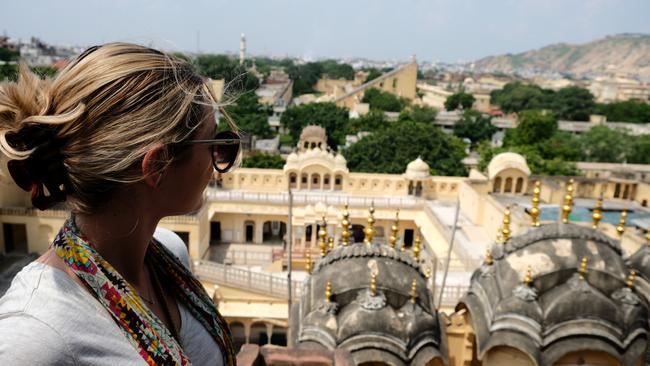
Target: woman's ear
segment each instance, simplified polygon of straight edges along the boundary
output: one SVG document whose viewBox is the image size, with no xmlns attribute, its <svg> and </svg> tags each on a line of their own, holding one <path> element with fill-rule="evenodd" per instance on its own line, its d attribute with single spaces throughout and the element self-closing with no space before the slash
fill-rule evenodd
<svg viewBox="0 0 650 366">
<path fill-rule="evenodd" d="M 143 159 L 141 168 L 144 182 L 151 187 L 155 188 L 159 185 L 163 172 L 163 162 L 167 160 L 166 158 L 167 152 L 165 145 L 159 144 L 150 149 L 145 155 Z"/>
</svg>

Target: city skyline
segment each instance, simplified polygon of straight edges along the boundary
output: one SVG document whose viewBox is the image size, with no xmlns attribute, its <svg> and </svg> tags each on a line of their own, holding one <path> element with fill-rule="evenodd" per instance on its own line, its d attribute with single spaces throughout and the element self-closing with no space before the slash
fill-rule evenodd
<svg viewBox="0 0 650 366">
<path fill-rule="evenodd" d="M 376 60 L 405 60 L 416 54 L 419 60 L 448 62 L 471 61 L 492 55 L 522 52 L 555 43 L 581 44 L 609 35 L 624 33 L 650 33 L 650 26 L 642 15 L 650 13 L 650 3 L 637 0 L 629 1 L 603 0 L 584 2 L 556 0 L 545 2 L 507 0 L 494 3 L 471 1 L 454 2 L 446 0 L 422 1 L 413 0 L 398 4 L 385 1 L 358 1 L 348 4 L 338 0 L 325 3 L 304 3 L 291 0 L 280 0 L 271 2 L 193 1 L 181 4 L 168 1 L 119 1 L 110 3 L 71 1 L 53 4 L 37 0 L 26 2 L 4 2 L 0 16 L 1 30 L 14 38 L 38 37 L 49 43 L 86 46 L 113 41 L 127 41 L 153 45 L 162 48 L 187 52 L 234 53 L 238 52 L 240 32 L 247 35 L 247 51 L 256 55 L 288 56 L 312 59 L 328 57 L 339 58 L 366 58 Z"/>
</svg>

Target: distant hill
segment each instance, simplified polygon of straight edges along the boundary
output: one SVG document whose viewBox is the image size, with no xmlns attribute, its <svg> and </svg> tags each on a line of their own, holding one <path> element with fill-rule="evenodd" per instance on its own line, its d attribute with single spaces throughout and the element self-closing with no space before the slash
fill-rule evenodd
<svg viewBox="0 0 650 366">
<path fill-rule="evenodd" d="M 509 73 L 516 72 L 546 72 L 569 73 L 577 76 L 601 74 L 610 71 L 623 72 L 644 79 L 650 78 L 650 34 L 628 34 L 612 35 L 586 44 L 576 45 L 562 43 L 550 45 L 539 49 L 516 54 L 510 54 L 486 57 L 475 62 L 475 68 L 484 71 Z"/>
</svg>

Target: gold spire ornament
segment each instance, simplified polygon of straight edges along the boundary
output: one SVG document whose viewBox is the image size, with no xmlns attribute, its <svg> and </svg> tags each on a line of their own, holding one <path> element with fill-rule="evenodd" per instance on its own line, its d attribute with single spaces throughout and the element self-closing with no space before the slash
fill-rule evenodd
<svg viewBox="0 0 650 366">
<path fill-rule="evenodd" d="M 327 281 L 325 291 L 325 300 L 326 302 L 330 302 L 332 293 L 332 286 L 331 281 Z"/>
<path fill-rule="evenodd" d="M 399 227 L 399 208 L 396 213 L 395 221 L 391 227 L 391 235 L 389 238 L 389 244 L 391 248 L 395 249 L 397 244 Z"/>
<path fill-rule="evenodd" d="M 413 279 L 412 281 L 410 294 L 411 298 L 411 303 L 415 304 L 417 299 L 417 283 L 416 279 Z"/>
<path fill-rule="evenodd" d="M 500 232 L 501 236 L 500 240 L 505 244 L 509 239 L 511 235 L 510 225 L 511 213 L 510 206 L 507 206 L 505 211 L 504 213 L 504 217 L 502 223 L 502 227 Z"/>
<path fill-rule="evenodd" d="M 491 266 L 494 262 L 493 256 L 489 247 L 486 250 L 484 263 L 489 266 Z"/>
<path fill-rule="evenodd" d="M 536 181 L 534 185 L 533 195 L 532 202 L 532 206 L 529 212 L 532 220 L 531 226 L 535 227 L 540 226 L 539 217 L 541 213 L 539 206 L 540 201 L 541 185 L 541 181 Z"/>
<path fill-rule="evenodd" d="M 373 272 L 372 274 L 371 272 L 370 287 L 370 292 L 372 296 L 376 296 L 377 292 L 377 274 Z"/>
<path fill-rule="evenodd" d="M 414 260 L 415 258 L 416 262 L 419 258 L 421 250 L 421 235 L 420 228 L 417 228 L 416 237 L 415 235 L 413 247 L 412 249 L 413 253 Z"/>
<path fill-rule="evenodd" d="M 432 270 L 431 267 L 427 267 L 425 271 L 425 278 L 427 278 L 427 279 L 431 277 Z"/>
<path fill-rule="evenodd" d="M 318 232 L 319 242 L 319 246 L 322 258 L 323 257 L 327 254 L 327 223 L 325 217 L 326 216 L 322 216 L 322 224 Z"/>
<path fill-rule="evenodd" d="M 580 265 L 578 272 L 579 272 L 580 279 L 585 279 L 585 276 L 587 272 L 587 266 L 588 262 L 587 257 L 582 257 Z"/>
<path fill-rule="evenodd" d="M 313 269 L 313 263 L 311 255 L 311 250 L 307 249 L 306 252 L 306 270 L 311 276 Z"/>
<path fill-rule="evenodd" d="M 627 214 L 627 209 L 623 209 L 620 216 L 619 223 L 616 228 L 617 233 L 620 241 L 621 237 L 622 238 L 625 231 L 626 220 L 628 213 Z"/>
<path fill-rule="evenodd" d="M 569 221 L 569 216 L 572 210 L 573 202 L 574 181 L 572 177 L 567 183 L 566 192 L 564 199 L 564 202 L 562 208 L 562 223 L 567 224 Z"/>
<path fill-rule="evenodd" d="M 650 228 L 649 226 L 646 230 L 646 233 L 645 238 L 648 246 L 650 249 Z"/>
<path fill-rule="evenodd" d="M 633 289 L 636 277 L 636 271 L 632 270 L 631 270 L 627 278 L 626 282 L 626 286 L 631 289 Z"/>
<path fill-rule="evenodd" d="M 350 228 L 348 205 L 344 205 L 343 218 L 341 222 L 342 229 L 341 238 L 341 245 L 346 246 L 350 245 L 350 240 L 351 234 L 349 230 Z"/>
<path fill-rule="evenodd" d="M 375 224 L 374 213 L 375 209 L 374 208 L 374 203 L 375 202 L 371 203 L 371 207 L 369 209 L 369 216 L 367 220 L 368 224 L 364 231 L 365 232 L 364 243 L 367 245 L 373 244 L 372 243 L 374 236 L 374 222 Z"/>
<path fill-rule="evenodd" d="M 527 286 L 529 286 L 531 285 L 533 281 L 532 274 L 532 269 L 529 265 L 524 276 L 523 280 L 523 284 Z"/>
<path fill-rule="evenodd" d="M 329 237 L 328 240 L 328 252 L 333 250 L 334 248 L 334 239 L 333 237 Z"/>
<path fill-rule="evenodd" d="M 593 229 L 597 229 L 600 221 L 602 220 L 602 213 L 603 201 L 602 194 L 597 200 L 594 208 L 592 214 L 592 227 Z"/>
</svg>

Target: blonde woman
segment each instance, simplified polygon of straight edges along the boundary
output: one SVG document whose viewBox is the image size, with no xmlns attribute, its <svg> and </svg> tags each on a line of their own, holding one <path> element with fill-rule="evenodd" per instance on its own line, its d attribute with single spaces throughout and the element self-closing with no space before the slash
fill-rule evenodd
<svg viewBox="0 0 650 366">
<path fill-rule="evenodd" d="M 17 186 L 31 193 L 32 204 L 42 210 L 64 202 L 72 212 L 47 252 L 20 272 L 0 302 L 0 365 L 234 365 L 235 358 L 228 326 L 202 287 L 179 258 L 187 257 L 186 248 L 172 232 L 155 232 L 159 221 L 165 216 L 185 214 L 201 208 L 203 192 L 215 169 L 223 173 L 236 165 L 240 154 L 240 142 L 233 123 L 230 131 L 216 133 L 215 108 L 217 104 L 209 85 L 185 62 L 153 49 L 131 44 L 115 43 L 91 48 L 74 60 L 52 80 L 41 80 L 25 68 L 21 69 L 19 81 L 0 84 L 0 149 L 8 158 L 7 167 Z"/>
</svg>

